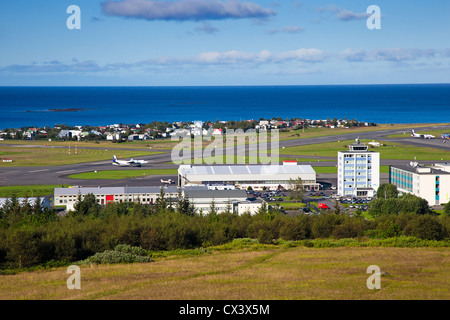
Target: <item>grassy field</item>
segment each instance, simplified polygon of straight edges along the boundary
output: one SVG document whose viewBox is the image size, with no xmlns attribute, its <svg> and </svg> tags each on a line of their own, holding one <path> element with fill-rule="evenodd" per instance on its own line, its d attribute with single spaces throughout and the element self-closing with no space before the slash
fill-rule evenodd
<svg viewBox="0 0 450 320">
<path fill-rule="evenodd" d="M 437 138 L 439 139 L 443 133 L 450 133 L 450 130 L 448 129 L 445 129 L 441 130 L 437 130 L 425 131 L 415 130 L 415 133 L 420 134 L 429 134 L 433 135 Z M 390 135 L 386 137 L 390 138 L 409 138 L 411 137 L 411 133 L 412 132 L 408 131 L 407 132 L 400 134 Z"/>
<path fill-rule="evenodd" d="M 82 149 L 78 148 L 76 151 L 73 146 L 70 150 L 70 155 L 68 149 L 44 147 L 11 147 L 0 145 L 0 158 L 8 158 L 13 159 L 13 163 L 6 163 L 0 162 L 0 167 L 37 166 L 51 166 L 64 165 L 105 160 L 111 160 L 115 154 L 119 157 L 127 158 L 157 154 L 161 152 L 130 150 L 122 150 L 122 151 L 106 149 Z"/>
<path fill-rule="evenodd" d="M 80 148 L 101 148 L 128 149 L 170 149 L 177 143 L 172 141 L 169 139 L 163 139 L 159 140 L 136 141 L 119 143 L 114 143 L 110 141 L 100 141 L 98 142 L 82 141 L 77 142 L 73 141 L 58 141 L 36 140 L 37 141 L 29 140 L 4 140 L 0 141 L 0 146 L 5 145 L 5 146 L 12 145 L 35 146 L 62 147 L 69 147 L 74 148 L 76 145 Z"/>
<path fill-rule="evenodd" d="M 450 298 L 450 250 L 443 248 L 401 248 L 363 247 L 317 248 L 277 246 L 268 245 L 253 249 L 211 250 L 210 254 L 172 256 L 156 258 L 154 262 L 137 264 L 101 265 L 81 266 L 81 290 L 69 290 L 65 284 L 69 276 L 64 267 L 41 271 L 26 272 L 13 275 L 0 275 L 0 299 L 5 300 L 32 299 L 42 300 L 82 299 L 131 300 L 147 299 L 158 300 L 341 300 L 433 300 Z M 381 290 L 369 290 L 366 285 L 369 275 L 366 269 L 372 265 L 378 265 L 383 273 L 381 277 Z"/>
<path fill-rule="evenodd" d="M 425 147 L 420 147 L 398 143 L 393 143 L 387 142 L 386 146 L 368 149 L 372 151 L 380 152 L 381 158 L 386 159 L 409 160 L 414 160 L 414 156 L 418 161 L 423 160 L 450 160 L 450 155 L 449 151 Z M 287 155 L 333 157 L 337 157 L 337 151 L 345 151 L 349 149 L 346 146 L 355 142 L 352 140 L 347 140 L 345 141 L 317 144 L 294 147 L 287 147 L 280 150 L 280 156 Z M 363 140 L 360 142 L 368 142 L 371 140 Z"/>
<path fill-rule="evenodd" d="M 448 125 L 445 123 L 441 124 L 380 124 L 376 126 L 372 127 L 365 127 L 343 128 L 310 128 L 306 129 L 303 133 L 302 129 L 298 130 L 291 130 L 288 132 L 280 132 L 280 140 L 286 140 L 327 136 L 334 135 L 346 134 L 351 133 L 358 133 L 375 131 L 388 130 L 396 130 L 414 128 L 420 129 L 422 127 L 427 127 L 433 125 Z"/>
<path fill-rule="evenodd" d="M 35 197 L 39 196 L 40 197 L 49 195 L 53 195 L 54 191 L 54 188 L 61 187 L 66 187 L 68 186 L 54 185 L 31 185 L 27 186 L 4 186 L 0 187 L 0 197 L 10 197 L 15 194 L 18 197 Z"/>
<path fill-rule="evenodd" d="M 177 175 L 177 169 L 149 169 L 145 170 L 111 170 L 107 171 L 87 172 L 78 174 L 70 175 L 69 178 L 76 179 L 120 179 L 135 178 L 144 177 L 150 175 Z"/>
</svg>

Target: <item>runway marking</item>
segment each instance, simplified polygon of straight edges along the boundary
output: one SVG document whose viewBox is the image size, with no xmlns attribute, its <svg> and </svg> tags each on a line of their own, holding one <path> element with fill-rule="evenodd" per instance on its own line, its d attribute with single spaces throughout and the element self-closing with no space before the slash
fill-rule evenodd
<svg viewBox="0 0 450 320">
<path fill-rule="evenodd" d="M 77 171 L 75 170 L 66 170 L 68 171 L 63 171 L 57 172 L 58 174 L 61 173 L 67 173 Z"/>
<path fill-rule="evenodd" d="M 34 173 L 47 171 L 50 169 L 43 169 L 41 170 L 29 171 L 29 173 Z"/>
</svg>

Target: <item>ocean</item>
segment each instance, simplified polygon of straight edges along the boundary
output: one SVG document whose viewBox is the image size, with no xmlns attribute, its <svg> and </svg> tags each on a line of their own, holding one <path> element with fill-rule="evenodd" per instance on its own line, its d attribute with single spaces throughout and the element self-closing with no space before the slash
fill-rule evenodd
<svg viewBox="0 0 450 320">
<path fill-rule="evenodd" d="M 126 124 L 149 123 L 153 121 L 212 121 L 245 120 L 278 117 L 284 118 L 329 119 L 355 119 L 359 121 L 382 124 L 399 123 L 433 123 L 450 122 L 450 84 L 426 84 L 424 85 L 344 85 L 322 86 L 234 86 L 212 87 L 0 87 L 0 129 L 35 126 L 40 127 L 64 124 L 73 126 L 80 125 L 98 126 L 122 123 Z"/>
</svg>

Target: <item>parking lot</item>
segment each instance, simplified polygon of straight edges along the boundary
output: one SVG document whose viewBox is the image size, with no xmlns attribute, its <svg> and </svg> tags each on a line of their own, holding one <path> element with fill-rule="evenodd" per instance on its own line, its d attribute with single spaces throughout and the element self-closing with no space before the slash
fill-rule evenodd
<svg viewBox="0 0 450 320">
<path fill-rule="evenodd" d="M 323 184 L 320 191 L 307 192 L 309 191 L 304 191 L 303 198 L 304 208 L 300 209 L 291 209 L 283 206 L 283 202 L 288 202 L 292 200 L 288 199 L 290 195 L 289 191 L 282 189 L 275 191 L 247 191 L 249 198 L 260 198 L 267 202 L 269 206 L 279 205 L 282 210 L 282 212 L 291 214 L 318 214 L 329 211 L 334 212 L 337 205 L 341 212 L 351 215 L 356 211 L 367 211 L 368 205 L 373 198 L 340 197 L 336 194 L 336 190 L 334 186 L 330 184 Z"/>
</svg>

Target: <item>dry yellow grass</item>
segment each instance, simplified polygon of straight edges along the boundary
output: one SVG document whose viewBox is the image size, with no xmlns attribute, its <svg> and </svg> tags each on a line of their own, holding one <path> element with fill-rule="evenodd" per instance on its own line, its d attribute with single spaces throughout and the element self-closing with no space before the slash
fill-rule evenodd
<svg viewBox="0 0 450 320">
<path fill-rule="evenodd" d="M 68 290 L 65 282 L 69 276 L 64 268 L 0 276 L 0 299 L 6 300 L 29 299 L 48 299 L 52 300 L 75 299 L 89 300 L 95 299 L 130 300 L 144 299 L 159 300 L 277 300 L 335 299 L 346 300 L 362 299 L 367 300 L 376 299 L 389 300 L 424 299 L 429 300 L 450 298 L 450 250 L 442 248 L 329 248 L 323 249 L 299 247 L 286 249 L 280 247 L 256 251 L 242 250 L 192 256 L 163 258 L 151 263 L 144 264 L 81 266 L 81 290 Z M 366 285 L 366 281 L 369 276 L 366 272 L 369 265 L 376 265 L 388 274 L 381 277 L 381 290 L 369 290 Z"/>
</svg>

